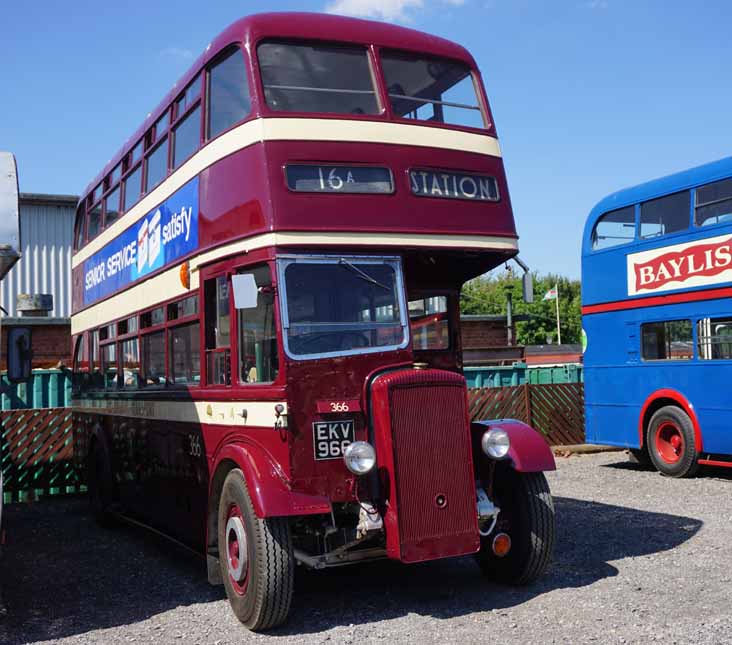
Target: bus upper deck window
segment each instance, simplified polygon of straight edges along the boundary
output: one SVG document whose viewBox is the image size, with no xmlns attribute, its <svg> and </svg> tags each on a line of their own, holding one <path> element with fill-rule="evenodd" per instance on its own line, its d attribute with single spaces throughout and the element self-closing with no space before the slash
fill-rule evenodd
<svg viewBox="0 0 732 645">
<path fill-rule="evenodd" d="M 207 78 L 207 138 L 212 138 L 223 132 L 246 117 L 250 112 L 251 105 L 245 65 L 242 53 L 239 49 L 233 49 L 225 58 L 221 59 L 210 68 Z"/>
<path fill-rule="evenodd" d="M 690 223 L 690 191 L 683 191 L 645 202 L 641 204 L 640 227 L 640 238 L 647 238 L 657 237 L 681 231 L 688 230 Z"/>
<path fill-rule="evenodd" d="M 403 118 L 457 125 L 484 129 L 485 124 L 479 102 L 475 83 L 470 68 L 462 63 L 397 52 L 382 53 L 381 62 L 391 106 L 396 116 Z"/>
<path fill-rule="evenodd" d="M 79 206 L 77 210 L 75 229 L 75 238 L 74 249 L 79 250 L 84 244 L 86 229 L 86 217 L 85 202 L 82 202 Z"/>
<path fill-rule="evenodd" d="M 706 226 L 724 223 L 732 223 L 732 179 L 725 179 L 697 188 L 695 192 L 695 226 Z"/>
<path fill-rule="evenodd" d="M 258 46 L 258 56 L 266 102 L 270 109 L 281 111 L 294 112 L 350 114 L 378 114 L 380 110 L 377 99 L 374 82 L 366 49 L 362 47 L 347 47 L 328 45 L 300 44 L 267 42 Z"/>
<path fill-rule="evenodd" d="M 599 250 L 616 246 L 627 243 L 633 240 L 635 235 L 635 206 L 631 206 L 611 211 L 601 216 L 595 225 L 592 234 L 592 250 Z"/>
<path fill-rule="evenodd" d="M 89 213 L 88 232 L 88 240 L 90 241 L 96 237 L 101 231 L 102 217 L 102 206 L 101 202 L 91 208 Z"/>
</svg>

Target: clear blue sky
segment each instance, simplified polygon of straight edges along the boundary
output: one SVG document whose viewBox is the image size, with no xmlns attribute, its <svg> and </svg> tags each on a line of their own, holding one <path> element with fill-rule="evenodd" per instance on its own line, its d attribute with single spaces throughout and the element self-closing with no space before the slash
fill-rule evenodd
<svg viewBox="0 0 732 645">
<path fill-rule="evenodd" d="M 579 243 L 584 218 L 595 202 L 613 190 L 731 154 L 732 86 L 730 82 L 732 4 L 722 1 L 700 3 L 654 0 L 436 0 L 196 1 L 191 0 L 108 3 L 77 0 L 71 2 L 5 2 L 0 23 L 0 59 L 3 68 L 0 95 L 0 148 L 17 154 L 22 191 L 78 194 L 135 129 L 216 33 L 242 15 L 270 10 L 334 10 L 395 21 L 460 42 L 472 52 L 482 70 L 502 144 L 524 260 L 542 273 L 552 271 L 579 278 Z"/>
</svg>

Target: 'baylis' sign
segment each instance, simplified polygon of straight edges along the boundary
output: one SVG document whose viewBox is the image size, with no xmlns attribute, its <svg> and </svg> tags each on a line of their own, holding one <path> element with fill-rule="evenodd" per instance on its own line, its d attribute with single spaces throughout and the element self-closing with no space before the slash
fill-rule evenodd
<svg viewBox="0 0 732 645">
<path fill-rule="evenodd" d="M 494 177 L 483 175 L 421 169 L 410 169 L 409 174 L 410 184 L 412 193 L 418 196 L 439 198 L 497 202 L 499 198 L 497 182 Z"/>
</svg>

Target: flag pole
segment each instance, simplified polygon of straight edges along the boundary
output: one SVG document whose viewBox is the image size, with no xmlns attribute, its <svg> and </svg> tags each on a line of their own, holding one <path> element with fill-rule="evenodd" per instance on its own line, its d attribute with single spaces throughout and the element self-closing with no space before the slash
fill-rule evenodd
<svg viewBox="0 0 732 645">
<path fill-rule="evenodd" d="M 559 312 L 559 298 L 558 283 L 555 283 L 555 289 L 556 295 L 555 299 L 556 309 L 556 316 L 557 330 L 558 344 L 561 345 L 561 334 Z"/>
</svg>

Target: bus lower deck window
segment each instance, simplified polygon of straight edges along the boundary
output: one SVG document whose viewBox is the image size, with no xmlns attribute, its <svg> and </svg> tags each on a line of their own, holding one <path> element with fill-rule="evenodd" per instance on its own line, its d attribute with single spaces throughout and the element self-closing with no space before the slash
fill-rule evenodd
<svg viewBox="0 0 732 645">
<path fill-rule="evenodd" d="M 231 385 L 230 350 L 231 346 L 229 288 L 227 276 L 220 276 L 206 282 L 205 288 L 206 344 L 206 355 L 207 383 L 211 385 Z"/>
<path fill-rule="evenodd" d="M 105 345 L 101 347 L 102 364 L 102 368 L 104 387 L 108 389 L 115 389 L 117 386 L 117 374 L 116 351 L 116 347 L 114 343 Z"/>
<path fill-rule="evenodd" d="M 258 293 L 256 307 L 238 310 L 240 379 L 244 383 L 256 383 L 271 382 L 276 379 L 278 371 L 278 354 L 274 310 L 274 293 L 266 288 L 272 286 L 269 266 L 261 266 L 244 272 L 253 275 L 257 286 L 264 289 Z"/>
<path fill-rule="evenodd" d="M 164 385 L 166 381 L 165 374 L 165 330 L 152 333 L 141 336 L 142 370 L 141 384 L 147 386 Z"/>
<path fill-rule="evenodd" d="M 200 385 L 200 342 L 199 338 L 200 326 L 198 322 L 194 322 L 170 328 L 169 333 L 169 379 L 172 384 L 183 385 Z"/>
<path fill-rule="evenodd" d="M 698 321 L 697 326 L 698 350 L 699 358 L 705 360 L 728 360 L 732 359 L 732 317 L 729 316 L 721 318 L 704 318 Z"/>
<path fill-rule="evenodd" d="M 413 346 L 415 350 L 443 350 L 449 348 L 449 325 L 447 315 L 447 296 L 433 296 L 409 301 L 408 305 Z"/>
<path fill-rule="evenodd" d="M 675 320 L 647 323 L 641 324 L 641 334 L 642 356 L 644 360 L 689 360 L 693 358 L 693 343 L 692 324 L 690 320 Z"/>
<path fill-rule="evenodd" d="M 140 371 L 140 360 L 138 338 L 132 338 L 121 342 L 121 354 L 122 364 L 123 386 L 126 389 L 135 389 L 139 387 Z"/>
</svg>

